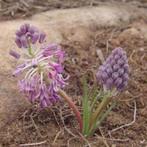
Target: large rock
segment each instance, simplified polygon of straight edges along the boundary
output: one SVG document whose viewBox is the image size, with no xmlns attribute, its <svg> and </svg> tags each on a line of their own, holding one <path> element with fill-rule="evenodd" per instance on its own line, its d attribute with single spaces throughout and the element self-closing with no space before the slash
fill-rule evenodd
<svg viewBox="0 0 147 147">
<path fill-rule="evenodd" d="M 11 74 L 16 63 L 9 55 L 9 49 L 15 48 L 14 39 L 14 34 L 17 28 L 22 24 L 26 22 L 33 24 L 37 26 L 43 30 L 48 34 L 48 42 L 57 42 L 59 43 L 66 39 L 73 41 L 80 41 L 83 48 L 87 46 L 90 42 L 90 36 L 93 35 L 96 30 L 100 27 L 118 26 L 130 22 L 130 20 L 134 19 L 138 17 L 142 14 L 142 10 L 126 6 L 112 5 L 103 5 L 98 7 L 89 7 L 74 9 L 62 10 L 58 10 L 46 12 L 32 17 L 26 20 L 16 20 L 12 21 L 0 22 L 0 85 L 0 128 L 12 120 L 17 116 L 18 112 L 22 111 L 28 107 L 28 104 L 26 100 L 19 92 L 17 88 L 17 82 L 15 78 L 13 78 Z"/>
</svg>

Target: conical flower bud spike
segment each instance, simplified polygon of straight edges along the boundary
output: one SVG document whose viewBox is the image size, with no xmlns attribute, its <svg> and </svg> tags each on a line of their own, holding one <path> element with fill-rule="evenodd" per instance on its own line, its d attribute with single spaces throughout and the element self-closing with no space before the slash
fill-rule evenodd
<svg viewBox="0 0 147 147">
<path fill-rule="evenodd" d="M 117 48 L 112 51 L 112 52 L 108 57 L 101 67 L 99 69 L 96 75 L 98 80 L 107 90 L 112 90 L 110 89 L 115 88 L 119 91 L 122 91 L 125 87 L 127 84 L 128 79 L 129 75 L 129 67 L 127 58 L 126 53 L 122 48 Z"/>
</svg>

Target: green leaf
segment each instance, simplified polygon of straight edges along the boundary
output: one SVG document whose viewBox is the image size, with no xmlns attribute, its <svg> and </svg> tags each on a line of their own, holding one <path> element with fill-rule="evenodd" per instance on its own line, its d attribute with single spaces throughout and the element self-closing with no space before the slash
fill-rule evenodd
<svg viewBox="0 0 147 147">
<path fill-rule="evenodd" d="M 84 88 L 83 102 L 83 134 L 86 135 L 87 135 L 87 133 L 89 130 L 89 126 L 90 112 L 90 108 L 88 96 L 88 86 L 86 81 L 84 78 L 84 83 L 83 90 Z"/>
<path fill-rule="evenodd" d="M 96 89 L 96 92 L 94 92 L 91 103 L 90 107 L 91 105 L 91 112 L 92 114 L 94 107 L 95 109 L 95 105 L 98 104 L 95 102 L 97 102 L 102 98 L 101 93 L 101 91 L 97 91 Z"/>
<path fill-rule="evenodd" d="M 90 131 L 91 136 L 94 132 L 101 124 L 111 111 L 116 105 L 118 103 L 115 101 L 113 101 L 111 105 L 106 111 L 101 113 L 101 116 L 97 118 L 97 120 L 93 126 L 93 127 Z"/>
</svg>

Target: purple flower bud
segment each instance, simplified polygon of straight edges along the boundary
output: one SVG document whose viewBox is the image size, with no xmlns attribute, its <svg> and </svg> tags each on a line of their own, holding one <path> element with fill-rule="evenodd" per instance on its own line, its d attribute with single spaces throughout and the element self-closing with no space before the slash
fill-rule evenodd
<svg viewBox="0 0 147 147">
<path fill-rule="evenodd" d="M 120 76 L 124 74 L 125 70 L 122 68 L 121 67 L 118 71 L 118 73 Z"/>
<path fill-rule="evenodd" d="M 117 53 L 114 57 L 115 61 L 116 60 L 120 59 L 120 57 Z"/>
<path fill-rule="evenodd" d="M 99 67 L 100 72 L 101 71 L 105 71 L 105 67 L 103 65 Z"/>
<path fill-rule="evenodd" d="M 106 70 L 106 71 L 108 75 L 112 74 L 113 70 L 111 67 L 108 67 Z"/>
<path fill-rule="evenodd" d="M 115 71 L 119 71 L 117 70 L 121 67 L 117 64 L 114 64 L 113 66 L 113 70 Z"/>
<path fill-rule="evenodd" d="M 39 34 L 38 33 L 34 33 L 32 36 L 32 40 L 31 38 L 32 44 L 35 44 L 37 41 L 39 37 Z"/>
<path fill-rule="evenodd" d="M 112 59 L 109 63 L 110 65 L 111 63 L 111 67 L 112 66 L 116 64 L 116 61 Z"/>
<path fill-rule="evenodd" d="M 121 66 L 122 65 L 123 65 L 125 61 L 123 59 L 119 59 L 117 62 L 117 64 Z"/>
<path fill-rule="evenodd" d="M 106 59 L 106 64 L 110 62 L 111 61 L 113 57 L 111 56 Z"/>
<path fill-rule="evenodd" d="M 123 83 L 122 78 L 121 79 L 120 77 L 115 80 L 116 87 L 119 87 L 122 83 L 122 81 Z"/>
<path fill-rule="evenodd" d="M 125 63 L 123 67 L 126 72 L 129 72 L 129 66 L 126 62 L 126 65 Z"/>
<path fill-rule="evenodd" d="M 27 40 L 30 40 L 32 37 L 34 35 L 29 32 L 28 31 L 25 35 L 25 38 L 26 36 Z"/>
<path fill-rule="evenodd" d="M 16 36 L 19 37 L 23 35 L 23 33 L 19 30 L 16 31 Z"/>
<path fill-rule="evenodd" d="M 123 77 L 124 80 L 128 81 L 129 78 L 128 73 L 124 73 L 122 77 Z"/>
<path fill-rule="evenodd" d="M 20 54 L 13 50 L 10 50 L 9 54 L 15 58 L 18 59 L 20 58 Z"/>
<path fill-rule="evenodd" d="M 123 82 L 123 83 L 119 85 L 117 89 L 119 89 L 117 90 L 121 92 L 127 85 L 129 83 L 126 81 Z"/>
<path fill-rule="evenodd" d="M 121 58 L 122 60 L 128 63 L 128 58 L 127 60 L 126 52 Z"/>
<path fill-rule="evenodd" d="M 46 35 L 45 33 L 41 33 L 39 39 L 39 43 L 43 43 L 44 39 L 45 39 Z"/>
<path fill-rule="evenodd" d="M 115 81 L 119 76 L 118 72 L 113 72 L 112 77 Z"/>
<path fill-rule="evenodd" d="M 30 27 L 30 24 L 27 23 L 25 24 L 24 25 L 26 29 L 26 31 L 27 33 Z"/>
<path fill-rule="evenodd" d="M 128 73 L 129 75 L 129 67 L 127 59 L 126 52 L 121 48 L 117 48 L 112 51 L 112 52 L 108 57 L 106 60 L 107 61 L 102 64 L 104 65 L 101 65 L 96 75 L 98 80 L 103 86 L 107 88 L 107 90 L 112 90 L 110 89 L 115 88 L 119 91 L 122 91 L 125 87 L 127 84 L 129 78 Z"/>
<path fill-rule="evenodd" d="M 17 37 L 16 36 L 15 42 L 20 49 L 22 46 L 20 39 Z"/>
<path fill-rule="evenodd" d="M 102 72 L 99 70 L 96 74 L 96 76 L 97 80 L 101 82 L 102 80 Z"/>
<path fill-rule="evenodd" d="M 27 26 L 25 24 L 20 27 L 20 31 L 23 35 L 24 34 L 27 32 Z"/>
<path fill-rule="evenodd" d="M 113 85 L 113 80 L 114 79 L 110 78 L 106 80 L 106 82 L 105 86 L 109 89 L 111 89 Z"/>
<path fill-rule="evenodd" d="M 34 34 L 35 32 L 39 32 L 37 28 L 33 26 L 30 26 L 28 30 L 28 31 L 30 34 Z"/>
<path fill-rule="evenodd" d="M 22 47 L 27 48 L 28 46 L 27 38 L 23 37 L 22 36 L 20 40 Z"/>
<path fill-rule="evenodd" d="M 102 76 L 102 80 L 105 81 L 107 80 L 108 76 L 107 72 L 103 72 Z"/>
<path fill-rule="evenodd" d="M 123 54 L 124 50 L 123 49 L 119 47 L 119 48 L 114 49 L 112 52 L 113 55 L 117 55 L 116 54 L 121 56 Z"/>
</svg>

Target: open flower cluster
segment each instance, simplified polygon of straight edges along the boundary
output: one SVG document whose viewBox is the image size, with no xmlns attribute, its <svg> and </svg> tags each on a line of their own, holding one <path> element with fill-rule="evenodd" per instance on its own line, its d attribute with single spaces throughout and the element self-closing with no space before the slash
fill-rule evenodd
<svg viewBox="0 0 147 147">
<path fill-rule="evenodd" d="M 117 48 L 112 51 L 112 52 L 103 64 L 103 65 L 100 66 L 98 71 L 97 73 L 97 77 L 98 79 L 101 83 L 107 90 L 112 90 L 110 89 L 115 88 L 119 91 L 122 91 L 124 89 L 128 82 L 128 78 L 129 70 L 128 62 L 127 58 L 126 53 L 122 48 Z"/>
<path fill-rule="evenodd" d="M 18 59 L 23 63 L 17 67 L 13 74 L 15 76 L 17 76 L 22 73 L 23 79 L 19 80 L 18 84 L 20 88 L 20 89 L 28 98 L 32 103 L 38 101 L 41 107 L 46 107 L 56 102 L 61 98 L 58 94 L 58 89 L 62 89 L 67 83 L 66 82 L 66 78 L 63 77 L 63 68 L 62 64 L 64 60 L 64 54 L 65 54 L 61 49 L 61 47 L 56 44 L 50 44 L 47 46 L 33 49 L 31 46 L 38 41 L 40 42 L 38 43 L 42 43 L 45 38 L 45 34 L 41 32 L 39 32 L 35 27 L 28 25 L 30 24 L 25 24 L 20 27 L 20 28 L 16 33 L 16 43 L 19 48 L 25 48 L 27 49 L 27 53 L 25 49 L 22 56 L 19 54 L 13 50 L 10 51 L 10 55 L 11 55 L 17 59 Z"/>
</svg>

